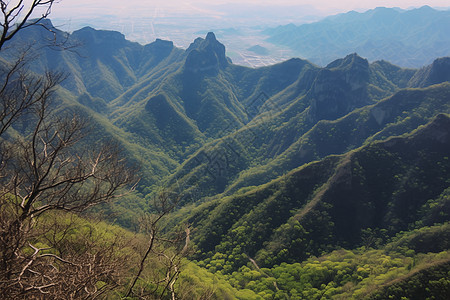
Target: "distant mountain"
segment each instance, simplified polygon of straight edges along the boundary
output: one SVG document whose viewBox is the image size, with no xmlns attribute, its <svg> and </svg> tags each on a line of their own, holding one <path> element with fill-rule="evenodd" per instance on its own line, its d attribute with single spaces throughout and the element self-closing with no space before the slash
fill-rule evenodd
<svg viewBox="0 0 450 300">
<path fill-rule="evenodd" d="M 270 53 L 268 49 L 262 46 L 259 45 L 255 45 L 247 49 L 249 51 L 259 55 L 263 55 L 264 56 L 269 54 Z"/>
<path fill-rule="evenodd" d="M 363 13 L 351 12 L 330 17 L 318 22 L 296 26 L 291 24 L 267 30 L 265 33 L 270 35 L 269 41 L 275 44 L 289 46 L 296 54 L 317 64 L 324 65 L 333 60 L 352 52 L 356 52 L 370 61 L 386 60 L 403 67 L 419 67 L 429 64 L 436 58 L 450 55 L 450 11 L 439 11 L 426 6 L 417 9 L 405 10 L 379 7 Z"/>
</svg>

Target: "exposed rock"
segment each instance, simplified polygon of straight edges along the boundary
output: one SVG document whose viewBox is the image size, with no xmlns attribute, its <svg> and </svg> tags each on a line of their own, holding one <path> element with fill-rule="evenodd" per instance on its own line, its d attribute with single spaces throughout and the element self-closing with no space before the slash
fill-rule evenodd
<svg viewBox="0 0 450 300">
<path fill-rule="evenodd" d="M 229 64 L 229 60 L 225 54 L 225 46 L 219 42 L 217 40 L 213 32 L 209 32 L 205 39 L 197 38 L 189 47 L 186 52 L 188 53 L 185 64 L 185 70 L 196 73 L 211 72 L 217 72 L 221 68 L 225 67 Z"/>
<path fill-rule="evenodd" d="M 367 88 L 369 80 L 369 65 L 367 60 L 360 57 L 356 54 L 351 54 L 343 59 L 339 59 L 331 63 L 325 68 L 320 71 L 309 94 L 311 101 L 311 116 L 313 120 L 317 120 L 326 119 L 331 120 L 336 119 L 346 114 L 354 109 L 368 104 Z"/>
<path fill-rule="evenodd" d="M 442 57 L 444 58 L 439 58 L 435 60 L 431 65 L 424 67 L 417 71 L 415 75 L 411 79 L 408 85 L 410 87 L 420 87 L 420 88 L 429 86 L 434 84 L 438 84 L 446 81 L 450 81 L 450 57 Z"/>
</svg>

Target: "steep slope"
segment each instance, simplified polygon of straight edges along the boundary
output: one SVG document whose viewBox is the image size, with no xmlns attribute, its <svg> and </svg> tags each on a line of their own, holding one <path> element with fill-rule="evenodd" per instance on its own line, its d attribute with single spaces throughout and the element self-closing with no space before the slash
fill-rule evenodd
<svg viewBox="0 0 450 300">
<path fill-rule="evenodd" d="M 242 187 L 263 184 L 302 164 L 333 154 L 340 154 L 362 145 L 365 140 L 385 129 L 384 135 L 377 135 L 386 137 L 390 134 L 402 134 L 424 124 L 438 112 L 450 112 L 447 101 L 449 85 L 444 85 L 435 91 L 402 93 L 392 100 L 378 100 L 378 95 L 372 95 L 369 91 L 375 89 L 382 90 L 384 95 L 390 95 L 400 89 L 394 82 L 404 87 L 416 71 L 401 69 L 385 62 L 378 62 L 372 66 L 355 54 L 336 61 L 321 69 L 305 65 L 297 81 L 283 91 L 270 97 L 261 97 L 264 104 L 253 119 L 241 129 L 202 147 L 196 154 L 186 161 L 174 175 L 171 182 L 182 183 L 189 187 L 196 187 L 202 195 L 213 195 L 224 192 L 231 193 Z M 428 111 L 420 114 L 415 111 L 419 109 Z M 304 84 L 299 92 L 299 84 Z M 352 113 L 341 120 L 348 112 Z M 367 106 L 361 110 L 355 109 Z"/>
<path fill-rule="evenodd" d="M 123 35 L 117 32 L 109 31 L 98 31 L 89 27 L 84 28 L 73 32 L 70 36 L 70 41 L 81 44 L 82 48 L 76 50 L 79 55 L 77 63 L 80 79 L 85 85 L 87 92 L 95 97 L 101 97 L 108 102 L 120 95 L 124 90 L 132 85 L 138 80 L 134 73 L 138 62 L 137 52 L 140 51 L 140 45 L 127 41 Z"/>
<path fill-rule="evenodd" d="M 367 89 L 369 80 L 369 65 L 367 60 L 363 59 L 356 54 L 352 54 L 343 59 L 339 59 L 331 63 L 319 73 L 311 89 L 309 97 L 311 98 L 310 111 L 310 116 L 314 121 L 325 120 L 332 120 L 344 115 L 355 109 L 371 103 L 367 93 Z"/>
<path fill-rule="evenodd" d="M 384 139 L 390 136 L 406 133 L 421 125 L 425 124 L 438 112 L 450 113 L 449 101 L 450 97 L 450 85 L 447 83 L 422 90 L 403 90 L 390 97 L 375 104 L 362 108 L 336 120 L 319 122 L 301 136 L 284 151 L 271 160 L 267 164 L 250 168 L 240 174 L 239 178 L 230 185 L 230 193 L 244 186 L 261 184 L 275 178 L 279 174 L 308 162 L 319 159 L 331 154 L 341 154 L 358 147 L 369 141 Z"/>
<path fill-rule="evenodd" d="M 31 69 L 38 75 L 48 70 L 66 73 L 68 78 L 61 85 L 66 89 L 65 93 L 71 93 L 70 99 L 74 98 L 83 106 L 108 118 L 112 124 L 126 135 L 130 146 L 143 147 L 155 152 L 164 152 L 167 156 L 180 162 L 195 151 L 208 140 L 222 137 L 240 128 L 269 107 L 261 108 L 267 98 L 279 93 L 283 93 L 278 105 L 287 105 L 293 98 L 306 93 L 312 83 L 317 68 L 305 61 L 294 59 L 274 66 L 257 69 L 251 69 L 233 65 L 225 55 L 225 47 L 217 41 L 213 33 L 209 33 L 205 39 L 199 38 L 185 51 L 175 48 L 171 42 L 157 40 L 153 43 L 145 46 L 127 41 L 121 33 L 83 28 L 70 34 L 59 31 L 53 27 L 50 21 L 45 20 L 42 24 L 46 29 L 40 26 L 27 28 L 11 46 L 10 50 L 2 53 L 3 58 L 12 60 L 15 53 L 14 47 L 26 44 L 33 44 L 32 50 L 41 52 L 39 58 L 31 61 Z M 169 122 L 164 121 L 166 114 L 187 130 L 181 132 L 175 127 L 167 131 Z M 287 88 L 291 89 L 286 93 L 282 92 Z"/>
<path fill-rule="evenodd" d="M 183 54 L 183 60 L 178 64 L 172 64 L 165 74 L 161 74 L 163 79 L 155 84 L 155 77 L 150 77 L 137 85 L 114 103 L 119 109 L 112 116 L 115 123 L 134 135 L 136 139 L 143 139 L 147 145 L 156 145 L 161 150 L 170 152 L 176 160 L 180 160 L 197 148 L 208 138 L 217 138 L 225 131 L 230 131 L 241 126 L 246 119 L 245 114 L 233 90 L 233 84 L 224 79 L 222 73 L 229 63 L 225 55 L 225 47 L 215 39 L 214 33 L 209 33 L 206 39 L 198 38 Z M 186 129 L 183 134 L 176 126 L 171 130 L 162 130 L 161 121 L 171 116 L 176 116 L 179 121 L 186 125 L 181 128 Z M 121 106 L 124 97 L 132 100 Z M 157 100 L 164 99 L 164 109 L 156 103 L 163 103 Z M 183 145 L 179 145 L 181 137 Z M 178 145 L 183 147 L 177 150 Z"/>
<path fill-rule="evenodd" d="M 435 60 L 431 65 L 422 68 L 415 73 L 408 83 L 408 87 L 425 87 L 430 85 L 437 84 L 447 81 L 450 81 L 450 57 L 444 57 Z"/>
<path fill-rule="evenodd" d="M 370 85 L 368 89 L 369 94 L 379 99 L 382 99 L 390 95 L 391 93 L 396 91 L 400 88 L 404 88 L 408 87 L 409 82 L 413 76 L 417 73 L 417 69 L 407 69 L 401 68 L 386 61 L 382 60 L 373 62 L 370 66 L 370 80 L 373 84 Z"/>
<path fill-rule="evenodd" d="M 141 167 L 138 191 L 101 210 L 120 225 L 137 228 L 140 214 L 153 210 L 151 199 L 157 187 L 164 184 L 180 194 L 177 211 L 166 220 L 166 228 L 172 230 L 180 224 L 191 224 L 198 264 L 213 272 L 221 271 L 244 299 L 301 297 L 311 299 L 339 295 L 344 298 L 400 296 L 398 289 L 410 289 L 419 295 L 422 289 L 439 292 L 441 285 L 448 286 L 448 281 L 441 280 L 448 271 L 448 224 L 450 216 L 449 186 L 450 120 L 449 59 L 444 57 L 419 70 L 404 69 L 384 61 L 370 62 L 354 53 L 336 60 L 322 68 L 300 59 L 292 59 L 276 65 L 254 69 L 234 65 L 226 56 L 225 48 L 212 33 L 195 40 L 187 50 L 176 49 L 171 42 L 159 40 L 145 46 L 129 42 L 119 33 L 84 28 L 71 34 L 45 31 L 25 31 L 21 41 L 55 37 L 58 42 L 82 43 L 73 51 L 55 51 L 62 48 L 47 47 L 30 65 L 38 76 L 48 69 L 68 72 L 68 79 L 55 93 L 53 108 L 56 114 L 77 113 L 89 119 L 92 132 L 85 145 L 95 147 L 103 141 L 117 144 L 127 162 Z M 11 47 L 0 60 L 2 66 L 15 55 Z M 26 118 L 17 126 L 15 134 L 27 132 Z M 433 283 L 418 286 L 416 282 L 423 279 Z M 367 281 L 381 284 L 377 290 Z"/>
<path fill-rule="evenodd" d="M 450 167 L 448 156 L 450 148 L 450 119 L 448 115 L 440 114 L 425 126 L 420 127 L 410 134 L 373 143 L 341 156 L 330 156 L 323 160 L 305 165 L 270 183 L 247 192 L 243 191 L 234 195 L 206 203 L 193 210 L 188 220 L 199 230 L 197 244 L 207 258 L 218 252 L 232 256 L 227 262 L 233 269 L 247 262 L 245 256 L 234 256 L 238 253 L 244 253 L 257 259 L 260 264 L 270 266 L 276 263 L 296 261 L 341 247 L 352 248 L 360 246 L 363 242 L 363 231 L 370 228 L 376 238 L 387 238 L 421 221 L 428 224 L 449 221 L 450 212 L 446 203 L 449 187 L 448 174 Z M 442 215 L 433 220 L 430 216 L 438 216 L 437 211 Z"/>
<path fill-rule="evenodd" d="M 118 33 L 85 28 L 70 34 L 56 31 L 57 39 L 73 43 L 84 41 L 73 51 L 59 51 L 46 47 L 42 58 L 32 63 L 33 70 L 40 73 L 47 69 L 69 71 L 69 77 L 63 85 L 69 102 L 76 99 L 87 115 L 92 114 L 102 132 L 117 132 L 128 154 L 145 157 L 143 183 L 149 192 L 155 179 L 173 173 L 166 181 L 167 186 L 183 190 L 187 194 L 195 194 L 198 202 L 204 196 L 230 195 L 242 188 L 264 184 L 304 164 L 332 154 L 341 154 L 369 142 L 408 132 L 420 125 L 424 124 L 438 112 L 448 112 L 448 83 L 423 90 L 399 90 L 408 86 L 423 87 L 447 80 L 448 58 L 443 58 L 420 70 L 403 69 L 384 61 L 371 63 L 354 53 L 334 61 L 322 68 L 300 59 L 292 59 L 276 65 L 254 69 L 234 65 L 226 56 L 225 47 L 210 33 L 194 41 L 187 50 L 176 49 L 171 42 L 160 40 L 145 46 L 127 41 Z M 50 39 L 51 33 L 38 27 L 24 32 L 23 39 L 32 41 L 35 34 L 41 34 Z M 11 50 L 5 57 L 13 55 Z"/>
<path fill-rule="evenodd" d="M 169 175 L 171 171 L 177 167 L 179 163 L 172 159 L 165 153 L 158 151 L 155 147 L 147 148 L 137 143 L 133 143 L 131 135 L 122 129 L 115 126 L 102 114 L 96 112 L 78 102 L 76 97 L 71 93 L 63 88 L 59 88 L 55 94 L 51 109 L 57 115 L 71 115 L 76 114 L 82 116 L 85 120 L 87 128 L 87 135 L 82 144 L 77 145 L 81 148 L 99 147 L 103 143 L 110 143 L 117 146 L 126 161 L 133 167 L 139 171 L 139 190 L 149 186 L 157 185 L 163 178 Z"/>
<path fill-rule="evenodd" d="M 111 123 L 108 119 L 108 112 L 114 110 L 108 102 L 134 84 L 142 77 L 150 76 L 166 65 L 172 65 L 182 50 L 175 48 L 171 42 L 157 41 L 147 46 L 143 46 L 125 40 L 124 36 L 118 32 L 98 31 L 91 28 L 85 28 L 70 34 L 60 31 L 52 26 L 50 20 L 44 20 L 41 25 L 27 28 L 19 33 L 16 39 L 12 40 L 7 49 L 2 52 L 2 60 L 13 61 L 25 51 L 29 54 L 25 59 L 26 65 L 22 71 L 31 73 L 38 78 L 48 71 L 62 73 L 66 77 L 55 94 L 55 100 L 52 109 L 60 112 L 79 113 L 92 123 L 91 127 L 96 136 L 94 143 L 105 141 L 119 144 L 129 162 L 141 166 L 141 186 L 150 186 L 158 182 L 179 165 L 165 153 L 161 152 L 155 147 L 134 141 L 129 133 Z"/>
<path fill-rule="evenodd" d="M 6 57 L 11 60 L 23 50 L 29 52 L 31 56 L 40 55 L 30 59 L 31 70 L 40 75 L 48 70 L 62 72 L 68 76 L 62 85 L 77 96 L 98 98 L 107 103 L 116 98 L 142 79 L 179 60 L 183 50 L 174 47 L 172 42 L 157 40 L 153 43 L 145 46 L 126 40 L 123 34 L 114 31 L 98 30 L 88 27 L 77 30 L 70 34 L 59 30 L 53 26 L 50 20 L 44 19 L 39 26 L 33 26 L 20 31 L 16 39 L 10 42 L 6 51 L 2 51 L 2 56 Z"/>
<path fill-rule="evenodd" d="M 246 120 L 246 115 L 234 92 L 233 84 L 227 80 L 222 78 L 222 71 L 228 67 L 230 62 L 225 55 L 225 49 L 224 45 L 217 41 L 214 34 L 210 31 L 205 39 L 197 38 L 186 51 L 187 56 L 183 67 L 173 80 L 179 81 L 181 89 L 178 97 L 187 117 L 195 121 L 200 131 L 207 135 L 205 136 L 218 138 L 224 130 L 230 130 L 240 127 Z"/>
<path fill-rule="evenodd" d="M 149 140 L 156 140 L 158 145 L 165 151 L 171 151 L 176 159 L 184 159 L 208 140 L 220 138 L 242 127 L 264 110 L 271 107 L 262 107 L 269 96 L 282 92 L 291 86 L 291 89 L 279 103 L 285 105 L 293 98 L 305 93 L 311 83 L 311 79 L 303 82 L 301 79 L 309 76 L 316 68 L 309 63 L 298 59 L 293 59 L 277 65 L 258 69 L 254 69 L 233 65 L 225 55 L 225 47 L 217 41 L 213 33 L 209 33 L 205 39 L 201 38 L 196 39 L 184 53 L 184 60 L 179 64 L 173 64 L 164 75 L 164 79 L 159 84 L 154 84 L 155 78 L 151 77 L 142 81 L 113 102 L 114 106 L 118 108 L 112 115 L 114 123 L 135 135 L 138 140 L 143 137 Z M 153 98 L 163 95 L 169 104 L 167 114 L 176 114 L 183 118 L 192 133 L 186 140 L 182 150 L 173 152 L 174 139 L 173 132 L 160 130 L 157 134 L 150 128 L 155 128 L 154 120 L 147 113 L 152 113 L 150 104 Z M 127 103 L 125 99 L 130 99 Z"/>
</svg>

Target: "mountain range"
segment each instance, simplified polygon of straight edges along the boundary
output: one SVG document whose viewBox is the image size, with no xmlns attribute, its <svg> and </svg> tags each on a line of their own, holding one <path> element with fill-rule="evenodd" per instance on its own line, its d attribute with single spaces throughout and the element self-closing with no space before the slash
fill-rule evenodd
<svg viewBox="0 0 450 300">
<path fill-rule="evenodd" d="M 103 213 L 113 216 L 118 224 L 130 228 L 136 225 L 136 214 L 152 209 L 148 204 L 157 187 L 163 186 L 180 194 L 178 208 L 165 223 L 168 232 L 178 224 L 189 223 L 196 230 L 192 237 L 197 250 L 193 258 L 201 267 L 224 276 L 237 288 L 251 290 L 256 300 L 260 292 L 250 280 L 236 280 L 250 265 L 276 279 L 277 268 L 294 268 L 310 259 L 339 251 L 375 247 L 381 251 L 401 242 L 418 253 L 446 253 L 441 256 L 448 260 L 448 237 L 436 245 L 427 247 L 410 237 L 423 234 L 420 229 L 435 237 L 442 233 L 438 230 L 449 221 L 450 121 L 450 57 L 443 57 L 420 69 L 405 69 L 384 60 L 371 62 L 355 53 L 346 54 L 322 67 L 310 61 L 294 58 L 278 64 L 254 69 L 233 64 L 226 54 L 226 50 L 211 31 L 205 38 L 198 38 L 185 50 L 176 48 L 171 41 L 159 40 L 144 46 L 127 40 L 118 32 L 97 30 L 87 27 L 68 34 L 55 28 L 45 19 L 41 26 L 30 27 L 20 32 L 2 53 L 2 65 L 12 60 L 21 49 L 30 48 L 41 55 L 29 61 L 30 72 L 39 75 L 49 70 L 68 74 L 55 94 L 55 109 L 62 111 L 73 111 L 90 118 L 93 134 L 88 141 L 94 145 L 99 140 L 115 141 L 121 147 L 127 160 L 140 166 L 140 180 L 136 193 L 103 208 Z M 409 13 L 390 10 L 392 26 L 400 17 L 425 11 L 424 19 L 437 13 L 424 8 Z M 362 15 L 358 19 L 375 19 L 386 10 L 377 9 Z M 386 278 L 378 297 L 395 292 Z M 324 23 L 345 22 L 353 13 L 327 19 Z M 281 286 L 284 295 L 294 298 L 299 287 L 289 288 Z M 338 291 L 343 295 L 362 283 L 368 273 L 355 281 L 354 286 Z M 447 261 L 435 267 L 437 271 L 449 270 Z M 400 282 L 407 287 L 414 274 L 410 274 Z M 361 261 L 368 253 L 356 253 Z M 410 272 L 420 272 L 411 265 Z"/>
<path fill-rule="evenodd" d="M 360 13 L 354 11 L 329 17 L 317 22 L 297 26 L 293 24 L 285 25 L 265 30 L 265 34 L 269 35 L 268 41 L 274 44 L 287 46 L 293 50 L 295 54 L 320 65 L 324 65 L 333 60 L 352 52 L 357 52 L 371 61 L 384 59 L 402 67 L 417 68 L 431 63 L 437 57 L 450 56 L 450 39 L 448 35 L 450 28 L 450 10 L 437 10 L 427 6 L 419 8 L 408 10 L 380 7 Z"/>
</svg>

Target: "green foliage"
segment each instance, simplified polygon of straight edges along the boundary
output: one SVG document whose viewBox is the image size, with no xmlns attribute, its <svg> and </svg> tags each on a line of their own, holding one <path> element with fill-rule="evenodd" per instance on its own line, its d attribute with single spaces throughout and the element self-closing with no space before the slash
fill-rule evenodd
<svg viewBox="0 0 450 300">
<path fill-rule="evenodd" d="M 137 230 L 140 215 L 155 208 L 151 202 L 157 186 L 165 185 L 182 194 L 177 211 L 164 221 L 166 231 L 174 231 L 181 224 L 192 224 L 196 263 L 185 262 L 175 289 L 182 299 L 328 299 L 408 297 L 421 296 L 438 298 L 448 291 L 449 227 L 449 140 L 450 86 L 447 75 L 448 59 L 441 59 L 421 70 L 403 69 L 384 61 L 369 63 L 354 53 L 321 68 L 301 59 L 292 59 L 276 65 L 255 69 L 232 65 L 226 58 L 223 45 L 210 35 L 205 39 L 197 39 L 186 51 L 173 47 L 173 43 L 160 40 L 145 46 L 127 41 L 122 34 L 85 28 L 69 35 L 69 41 L 83 41 L 79 56 L 69 51 L 58 53 L 46 48 L 41 58 L 34 60 L 32 70 L 39 74 L 48 68 L 69 72 L 69 78 L 56 93 L 59 98 L 55 110 L 77 112 L 92 119 L 92 134 L 88 139 L 88 146 L 104 140 L 116 142 L 128 162 L 140 166 L 137 191 L 90 212 L 126 228 Z M 53 241 L 62 241 L 55 253 L 71 248 L 90 254 L 86 241 L 106 249 L 118 241 L 122 248 L 113 253 L 115 258 L 125 257 L 122 278 L 127 283 L 136 269 L 139 249 L 145 248 L 145 237 L 133 234 L 118 227 L 62 214 L 49 215 L 42 225 L 56 229 L 36 237 L 35 246 L 44 247 Z M 138 284 L 138 288 L 165 291 L 156 285 L 152 276 L 165 275 L 163 262 L 154 259 Z M 35 40 L 38 31 L 30 31 L 22 40 Z M 27 130 L 25 121 L 16 128 L 18 134 Z M 124 295 L 125 290 L 119 290 L 112 298 Z"/>
<path fill-rule="evenodd" d="M 294 262 L 305 259 L 311 255 L 321 255 L 339 247 L 354 248 L 359 246 L 378 247 L 399 232 L 418 226 L 425 221 L 429 224 L 448 221 L 446 209 L 437 214 L 437 209 L 447 204 L 448 174 L 450 166 L 445 158 L 448 141 L 444 137 L 449 133 L 446 129 L 450 120 L 446 115 L 440 115 L 427 125 L 408 135 L 369 144 L 342 156 L 332 156 L 320 161 L 303 166 L 277 180 L 244 193 L 219 199 L 216 206 L 208 206 L 208 213 L 201 213 L 201 206 L 195 212 L 203 217 L 190 219 L 199 230 L 199 237 L 196 241 L 200 251 L 198 257 L 202 259 L 205 267 L 228 274 L 249 262 L 246 255 L 256 258 L 261 265 L 269 267 L 282 262 Z M 432 132 L 443 132 L 436 138 Z M 446 250 L 445 244 L 439 249 Z"/>
<path fill-rule="evenodd" d="M 178 286 L 178 294 L 181 299 L 225 299 L 258 299 L 256 293 L 248 289 L 247 290 L 237 289 L 231 285 L 225 277 L 219 274 L 213 274 L 191 262 L 189 262 L 184 266 L 184 270 L 180 276 L 180 282 Z"/>
<path fill-rule="evenodd" d="M 361 248 L 353 251 L 345 250 L 338 250 L 321 257 L 312 257 L 300 263 L 288 264 L 284 263 L 268 268 L 253 270 L 249 267 L 245 266 L 227 276 L 229 282 L 237 288 L 251 290 L 264 298 L 273 299 L 283 299 L 287 297 L 291 299 L 346 299 L 350 298 L 361 299 L 371 294 L 376 294 L 370 298 L 387 299 L 386 293 L 395 293 L 396 297 L 415 294 L 407 289 L 414 284 L 412 278 L 420 282 L 415 289 L 422 289 L 421 296 L 413 299 L 421 299 L 425 295 L 445 295 L 448 284 L 446 276 L 449 269 L 448 262 L 450 255 L 448 251 L 440 253 L 417 254 L 413 252 L 407 255 L 392 249 L 387 252 L 383 250 L 365 250 Z M 422 272 L 426 272 L 434 281 L 426 284 L 427 280 L 416 276 Z M 394 281 L 396 286 L 401 286 L 403 290 L 393 289 Z M 429 289 L 426 293 L 422 288 L 424 284 Z"/>
</svg>

